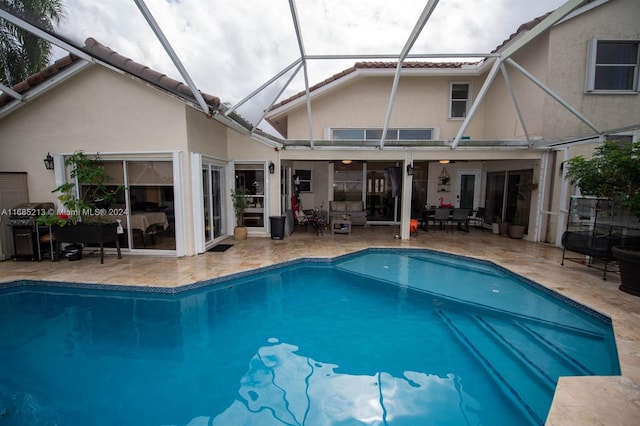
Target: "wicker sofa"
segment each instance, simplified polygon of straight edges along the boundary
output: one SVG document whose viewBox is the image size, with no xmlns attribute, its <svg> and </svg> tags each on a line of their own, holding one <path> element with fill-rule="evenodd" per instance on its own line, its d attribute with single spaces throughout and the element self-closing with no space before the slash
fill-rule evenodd
<svg viewBox="0 0 640 426">
<path fill-rule="evenodd" d="M 365 226 L 367 222 L 366 212 L 363 201 L 330 201 L 329 212 L 329 217 L 332 222 L 335 219 L 341 219 L 346 215 L 350 215 L 351 225 L 356 225 Z"/>
</svg>

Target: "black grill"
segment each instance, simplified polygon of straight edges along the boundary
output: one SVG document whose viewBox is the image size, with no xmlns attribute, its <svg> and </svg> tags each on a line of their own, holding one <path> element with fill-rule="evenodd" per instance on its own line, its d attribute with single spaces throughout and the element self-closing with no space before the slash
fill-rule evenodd
<svg viewBox="0 0 640 426">
<path fill-rule="evenodd" d="M 48 212 L 54 212 L 54 203 L 23 203 L 9 210 L 9 216 L 8 225 L 12 227 L 13 240 L 14 246 L 14 254 L 13 259 L 18 260 L 41 260 L 40 239 L 40 235 L 39 228 L 36 223 L 37 217 Z"/>
</svg>

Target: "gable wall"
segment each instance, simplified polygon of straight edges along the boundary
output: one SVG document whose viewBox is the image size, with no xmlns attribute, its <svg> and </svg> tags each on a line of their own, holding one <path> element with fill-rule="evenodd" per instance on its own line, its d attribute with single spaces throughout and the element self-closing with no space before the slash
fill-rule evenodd
<svg viewBox="0 0 640 426">
<path fill-rule="evenodd" d="M 117 152 L 182 150 L 186 148 L 186 132 L 184 104 L 129 78 L 98 66 L 94 66 L 0 120 L 0 171 L 27 171 L 30 197 L 31 201 L 56 201 L 51 191 L 55 187 L 53 173 L 45 169 L 42 160 L 48 152 L 52 154 L 69 153 L 80 149 L 89 152 Z"/>
<path fill-rule="evenodd" d="M 484 117 L 485 139 L 526 139 L 523 126 L 515 108 L 513 98 L 510 93 L 502 71 L 499 71 L 483 103 L 485 111 Z M 540 137 L 542 133 L 543 108 L 545 95 L 543 91 L 539 88 L 519 71 L 507 63 L 503 63 L 505 68 L 526 128 L 530 138 Z M 542 82 L 546 82 L 546 74 L 548 50 L 548 35 L 541 35 L 523 48 L 512 57 L 513 60 Z"/>
<path fill-rule="evenodd" d="M 190 152 L 195 152 L 221 159 L 228 159 L 227 148 L 227 127 L 215 120 L 207 117 L 200 111 L 190 108 L 186 108 L 188 148 Z"/>
<path fill-rule="evenodd" d="M 601 130 L 605 130 L 640 123 L 640 95 L 636 94 L 613 95 L 605 94 L 585 94 L 585 87 L 587 52 L 587 39 L 611 39 L 640 40 L 640 3 L 636 0 L 614 0 L 604 4 L 558 26 L 553 28 L 550 34 L 549 63 L 548 73 L 549 77 L 549 86 L 564 99 L 574 106 Z M 546 98 L 544 108 L 544 137 L 551 138 L 594 133 L 593 131 L 551 99 Z"/>
<path fill-rule="evenodd" d="M 391 92 L 393 76 L 360 78 L 312 100 L 312 114 L 314 139 L 324 139 L 325 128 L 381 128 L 384 124 Z M 450 86 L 451 82 L 470 82 L 474 97 L 481 86 L 483 79 L 476 77 L 432 77 L 402 76 L 399 83 L 389 127 L 433 127 L 439 129 L 439 134 L 434 135 L 439 139 L 452 139 L 462 123 L 461 119 L 448 120 Z M 289 139 L 309 139 L 306 109 L 304 105 L 291 112 L 288 121 Z M 477 114 L 478 119 L 473 122 L 466 133 L 481 139 L 484 132 L 482 118 L 484 111 L 481 107 Z"/>
</svg>

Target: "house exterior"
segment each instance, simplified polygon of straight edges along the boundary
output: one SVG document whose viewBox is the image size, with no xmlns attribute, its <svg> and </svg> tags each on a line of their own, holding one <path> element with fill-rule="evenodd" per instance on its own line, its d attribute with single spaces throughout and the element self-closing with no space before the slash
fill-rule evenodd
<svg viewBox="0 0 640 426">
<path fill-rule="evenodd" d="M 526 43 L 522 42 L 546 17 L 526 23 L 482 62 L 444 62 L 404 61 L 395 89 L 396 62 L 361 62 L 309 89 L 309 99 L 302 92 L 271 107 L 266 118 L 281 136 L 267 135 L 228 110 L 216 97 L 207 95 L 204 109 L 184 85 L 117 54 L 94 40 L 88 38 L 85 50 L 96 60 L 87 62 L 71 56 L 15 89 L 24 99 L 14 99 L 4 93 L 0 99 L 0 172 L 26 176 L 26 191 L 31 202 L 57 202 L 52 189 L 69 179 L 63 158 L 76 150 L 98 154 L 114 180 L 127 188 L 118 201 L 126 231 L 126 252 L 186 256 L 199 254 L 233 233 L 234 219 L 229 196 L 232 187 L 243 186 L 251 190 L 250 207 L 244 217 L 250 236 L 270 236 L 269 217 L 290 210 L 290 197 L 297 190 L 303 207 L 327 210 L 331 200 L 363 200 L 369 224 L 399 224 L 402 238 L 409 238 L 409 219 L 420 216 L 425 207 L 438 204 L 487 209 L 487 222 L 521 220 L 527 227 L 526 239 L 557 244 L 565 224 L 567 203 L 572 190 L 562 176 L 561 164 L 573 155 L 590 154 L 597 143 L 607 137 L 637 140 L 640 118 L 639 76 L 640 4 L 634 0 L 589 1 Z M 145 240 L 146 227 L 138 224 L 134 205 L 142 202 L 155 206 L 153 213 L 164 213 L 157 242 Z M 11 257 L 6 226 L 1 226 L 0 259 Z M 529 181 L 540 185 L 522 200 L 518 197 L 518 185 Z M 599 63 L 598 55 L 623 51 L 612 63 Z M 55 158 L 55 170 L 46 170 L 41 161 L 49 153 Z"/>
<path fill-rule="evenodd" d="M 98 153 L 113 180 L 112 185 L 125 185 L 130 196 L 121 195 L 114 209 L 128 233 L 123 250 L 138 253 L 186 256 L 205 251 L 207 247 L 233 233 L 233 215 L 227 198 L 235 164 L 265 171 L 270 157 L 276 161 L 274 149 L 243 134 L 240 125 L 234 130 L 222 119 L 203 112 L 179 83 L 120 56 L 93 40 L 88 40 L 87 46 L 98 58 L 109 59 L 110 68 L 65 57 L 46 71 L 60 82 L 23 102 L 4 98 L 0 107 L 0 170 L 6 173 L 26 171 L 29 202 L 58 202 L 52 190 L 68 179 L 68 171 L 63 164 L 65 156 L 80 149 L 88 154 Z M 124 211 L 134 212 L 133 199 L 158 206 L 153 213 L 163 213 L 168 216 L 163 231 L 165 244 L 152 244 L 140 234 L 147 229 L 138 229 Z M 267 191 L 276 192 L 279 183 L 269 179 L 269 173 L 262 173 Z M 46 170 L 42 161 L 48 152 L 55 158 L 55 170 Z M 46 79 L 33 77 L 33 86 L 24 92 L 25 96 L 34 93 Z M 213 111 L 218 111 L 220 100 L 211 96 L 205 96 Z M 274 207 L 265 199 L 266 215 L 279 212 L 277 203 Z M 4 257 L 9 258 L 13 252 L 11 245 L 4 243 Z M 10 229 L 3 225 L 4 241 L 10 240 Z M 2 209 L 11 209 L 15 205 L 5 205 Z M 212 221 L 217 221 L 214 233 Z M 205 212 L 205 205 L 213 207 Z"/>
<path fill-rule="evenodd" d="M 270 123 L 289 141 L 298 143 L 282 153 L 284 167 L 291 162 L 293 170 L 302 159 L 347 159 L 365 162 L 367 167 L 350 165 L 350 170 L 362 174 L 363 200 L 369 192 L 376 175 L 394 163 L 403 169 L 412 164 L 415 173 L 410 177 L 404 172 L 403 195 L 395 217 L 386 220 L 406 224 L 409 218 L 417 215 L 422 205 L 452 204 L 487 208 L 490 222 L 498 216 L 512 222 L 516 213 L 522 218 L 522 209 L 529 209 L 527 239 L 557 244 L 564 229 L 568 199 L 573 190 L 563 178 L 561 164 L 571 156 L 592 154 L 594 146 L 605 138 L 637 141 L 640 119 L 640 98 L 638 94 L 638 55 L 640 4 L 633 1 L 618 0 L 588 2 L 506 57 L 489 58 L 477 63 L 404 62 L 388 125 L 388 129 L 420 130 L 426 133 L 423 139 L 379 145 L 380 133 L 384 126 L 397 63 L 361 62 L 310 89 L 311 125 L 308 120 L 306 96 L 300 93 L 275 105 L 267 116 Z M 317 206 L 336 196 L 331 179 L 343 165 L 333 162 L 327 172 L 323 163 L 313 163 L 320 178 L 329 177 L 326 193 L 303 194 L 303 204 Z M 507 53 L 543 20 L 544 16 L 522 25 L 514 34 L 492 53 L 499 55 Z M 540 183 L 525 203 L 517 199 L 518 184 L 524 181 Z M 627 58 L 603 59 L 607 64 L 596 63 L 597 52 L 604 56 L 617 49 L 627 52 Z M 619 83 L 606 75 L 605 67 L 617 68 L 626 79 Z M 496 72 L 494 81 L 485 88 L 494 63 L 503 59 L 504 71 Z M 454 147 L 458 133 L 465 125 L 460 144 Z M 449 185 L 440 185 L 445 168 Z M 408 226 L 403 225 L 404 237 L 408 238 Z M 438 160 L 451 160 L 449 164 L 440 164 Z M 363 137 L 354 135 L 364 129 Z"/>
</svg>

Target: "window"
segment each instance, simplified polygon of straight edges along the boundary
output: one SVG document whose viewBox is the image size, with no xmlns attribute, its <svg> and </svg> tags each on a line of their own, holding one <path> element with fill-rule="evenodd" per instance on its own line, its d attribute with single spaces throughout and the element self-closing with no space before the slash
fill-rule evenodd
<svg viewBox="0 0 640 426">
<path fill-rule="evenodd" d="M 590 40 L 589 45 L 587 70 L 586 89 L 589 92 L 609 92 L 613 91 L 624 92 L 638 92 L 639 41 L 612 41 Z"/>
<path fill-rule="evenodd" d="M 243 216 L 244 225 L 251 228 L 261 228 L 265 226 L 265 176 L 264 163 L 236 163 L 235 168 L 235 189 L 247 189 L 249 193 L 247 197 L 248 205 Z"/>
<path fill-rule="evenodd" d="M 332 129 L 332 133 L 333 139 L 344 140 L 380 140 L 382 137 L 383 128 L 375 128 L 359 129 L 355 128 L 353 129 Z M 394 140 L 431 140 L 433 137 L 433 128 L 388 128 L 385 140 L 389 141 Z"/>
<path fill-rule="evenodd" d="M 452 83 L 451 88 L 450 118 L 462 118 L 466 117 L 469 102 L 470 92 L 468 83 Z"/>
<path fill-rule="evenodd" d="M 333 129 L 333 139 L 346 140 L 360 140 L 364 139 L 364 129 Z"/>
<path fill-rule="evenodd" d="M 312 192 L 312 181 L 311 170 L 295 170 L 295 174 L 297 178 L 296 183 L 299 192 Z"/>
</svg>

